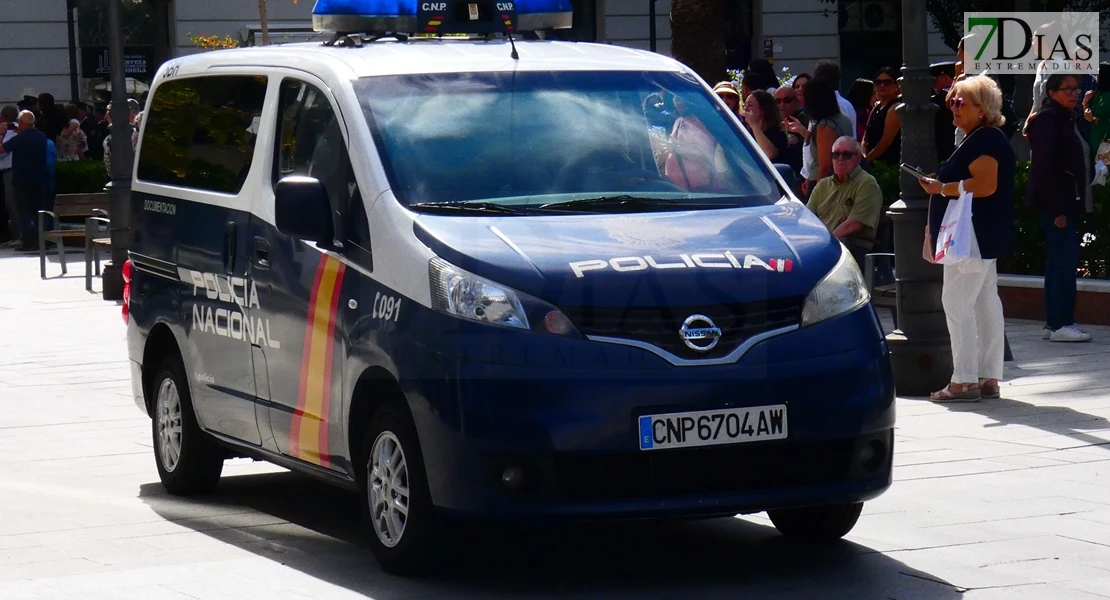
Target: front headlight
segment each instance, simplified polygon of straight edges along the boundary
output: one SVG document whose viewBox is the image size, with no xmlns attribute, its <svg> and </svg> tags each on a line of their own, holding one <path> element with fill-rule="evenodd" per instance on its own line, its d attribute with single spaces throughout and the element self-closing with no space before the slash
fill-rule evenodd
<svg viewBox="0 0 1110 600">
<path fill-rule="evenodd" d="M 841 243 L 841 256 L 835 267 L 815 286 L 806 299 L 802 313 L 802 326 L 810 325 L 854 310 L 867 303 L 871 298 L 862 274 L 854 259 L 846 247 Z"/>
<path fill-rule="evenodd" d="M 544 301 L 471 273 L 437 257 L 429 262 L 432 307 L 438 311 L 461 318 L 487 324 L 555 334 L 571 337 L 581 337 L 576 328 L 560 310 Z"/>
</svg>

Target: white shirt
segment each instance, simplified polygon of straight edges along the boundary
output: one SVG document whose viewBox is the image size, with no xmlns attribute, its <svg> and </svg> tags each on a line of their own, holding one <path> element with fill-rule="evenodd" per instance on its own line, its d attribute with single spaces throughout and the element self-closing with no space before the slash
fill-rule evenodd
<svg viewBox="0 0 1110 600">
<path fill-rule="evenodd" d="M 0 171 L 7 170 L 12 168 L 12 154 L 5 151 L 0 157 Z M 5 143 L 18 134 L 14 130 L 9 129 L 4 136 L 2 143 Z"/>
<path fill-rule="evenodd" d="M 850 118 L 853 137 L 855 137 L 857 129 L 857 117 L 856 112 L 852 104 L 848 100 L 841 96 L 840 92 L 836 90 L 836 95 L 839 108 L 842 113 Z"/>
</svg>

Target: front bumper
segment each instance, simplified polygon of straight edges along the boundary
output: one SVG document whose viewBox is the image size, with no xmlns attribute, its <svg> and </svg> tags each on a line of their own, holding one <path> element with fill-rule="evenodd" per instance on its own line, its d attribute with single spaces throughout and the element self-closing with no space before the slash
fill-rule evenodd
<svg viewBox="0 0 1110 600">
<path fill-rule="evenodd" d="M 637 370 L 545 368 L 483 362 L 437 354 L 421 363 L 441 365 L 440 378 L 402 381 L 416 422 L 434 504 L 448 511 L 510 517 L 556 517 L 617 518 L 703 516 L 752 512 L 781 507 L 866 501 L 880 494 L 890 486 L 895 414 L 893 382 L 885 343 L 875 337 L 871 343 L 813 358 L 693 368 L 664 366 Z M 789 437 L 785 440 L 645 452 L 639 450 L 637 418 L 642 415 L 768 405 L 786 404 Z M 516 488 L 502 483 L 502 475 L 513 466 L 524 475 Z M 862 325 L 875 316 L 867 309 L 844 319 Z M 785 356 L 781 348 L 771 347 L 763 355 Z M 775 343 L 795 344 L 790 333 Z"/>
</svg>

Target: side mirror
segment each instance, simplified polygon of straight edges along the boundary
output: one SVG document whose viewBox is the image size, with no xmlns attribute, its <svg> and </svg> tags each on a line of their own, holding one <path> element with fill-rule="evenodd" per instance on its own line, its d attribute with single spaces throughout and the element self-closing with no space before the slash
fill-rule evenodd
<svg viewBox="0 0 1110 600">
<path fill-rule="evenodd" d="M 315 178 L 300 176 L 290 176 L 281 179 L 275 187 L 275 213 L 277 229 L 283 234 L 292 237 L 315 242 L 324 247 L 331 247 L 334 242 L 334 226 L 327 192 L 323 184 Z"/>
<path fill-rule="evenodd" d="M 800 200 L 802 199 L 802 195 L 797 183 L 797 178 L 791 166 L 783 163 L 772 163 L 780 176 L 786 183 L 793 194 Z"/>
</svg>

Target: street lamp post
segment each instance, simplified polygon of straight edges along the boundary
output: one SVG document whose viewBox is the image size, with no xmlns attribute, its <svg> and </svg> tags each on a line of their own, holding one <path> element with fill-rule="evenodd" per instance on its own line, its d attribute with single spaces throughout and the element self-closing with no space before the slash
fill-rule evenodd
<svg viewBox="0 0 1110 600">
<path fill-rule="evenodd" d="M 109 53 L 112 102 L 111 119 L 111 182 L 107 185 L 110 215 L 111 262 L 104 267 L 102 279 L 104 300 L 118 300 L 123 298 L 123 285 L 121 267 L 128 257 L 129 237 L 131 174 L 134 159 L 131 141 L 132 128 L 126 88 L 126 80 L 121 0 L 108 0 Z"/>
<path fill-rule="evenodd" d="M 900 179 L 901 197 L 888 211 L 893 221 L 896 270 L 898 328 L 887 337 L 897 393 L 908 396 L 922 396 L 944 387 L 950 379 L 953 365 L 948 331 L 941 299 L 943 267 L 926 262 L 921 256 L 927 222 L 929 198 L 915 178 L 903 172 Z M 934 119 L 938 107 L 929 100 L 932 83 L 928 63 L 928 42 L 925 3 L 918 0 L 902 0 L 903 52 L 904 59 L 902 87 L 904 104 L 898 109 L 902 124 L 901 156 L 904 162 L 934 173 L 938 165 L 936 157 Z"/>
</svg>

